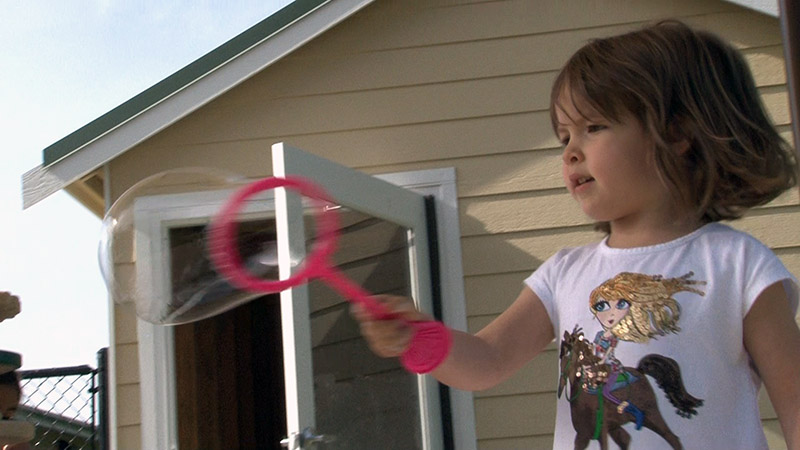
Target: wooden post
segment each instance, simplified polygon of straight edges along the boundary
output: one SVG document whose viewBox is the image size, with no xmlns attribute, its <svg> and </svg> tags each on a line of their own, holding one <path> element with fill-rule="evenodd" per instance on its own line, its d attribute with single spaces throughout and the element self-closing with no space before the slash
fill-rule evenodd
<svg viewBox="0 0 800 450">
<path fill-rule="evenodd" d="M 787 76 L 787 81 L 792 122 L 794 146 L 798 161 L 800 161 L 800 0 L 779 0 L 780 21 L 781 25 Z"/>
</svg>

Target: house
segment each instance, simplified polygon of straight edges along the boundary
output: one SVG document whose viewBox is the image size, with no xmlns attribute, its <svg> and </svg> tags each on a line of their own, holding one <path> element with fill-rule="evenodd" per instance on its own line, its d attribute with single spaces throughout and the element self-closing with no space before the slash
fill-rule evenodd
<svg viewBox="0 0 800 450">
<path fill-rule="evenodd" d="M 558 249 L 598 239 L 590 222 L 570 200 L 559 175 L 561 147 L 550 129 L 548 109 L 550 83 L 567 57 L 590 38 L 622 32 L 659 18 L 674 17 L 721 34 L 743 49 L 770 115 L 787 140 L 792 136 L 780 25 L 774 9 L 754 10 L 764 2 L 708 0 L 636 1 L 536 0 L 298 0 L 217 49 L 44 150 L 44 163 L 23 176 L 26 207 L 63 188 L 99 216 L 134 186 L 154 175 L 194 167 L 214 168 L 256 179 L 280 172 L 270 156 L 270 148 L 293 161 L 279 160 L 282 172 L 298 158 L 333 174 L 341 166 L 377 176 L 437 199 L 444 321 L 476 332 L 511 303 L 525 277 Z M 308 374 L 309 350 L 290 355 L 277 342 L 289 339 L 276 299 L 248 303 L 210 321 L 165 328 L 137 321 L 133 304 L 117 304 L 113 309 L 111 365 L 111 439 L 117 448 L 225 447 L 225 443 L 281 438 L 287 423 L 298 428 L 317 405 L 316 433 L 363 433 L 367 448 L 388 448 L 397 434 L 435 449 L 449 443 L 459 449 L 551 448 L 558 356 L 554 346 L 506 383 L 481 393 L 445 392 L 402 376 L 396 367 L 376 367 L 389 378 Z M 796 189 L 735 223 L 773 248 L 793 273 L 800 276 L 800 201 Z M 330 334 L 343 334 L 334 344 L 345 345 L 352 336 L 339 329 L 346 311 L 328 304 L 314 320 L 327 327 L 322 336 L 309 331 L 315 344 L 326 344 Z M 403 253 L 403 228 L 377 221 L 386 252 Z M 782 440 L 775 414 L 764 395 L 762 413 L 769 440 L 778 447 Z M 155 216 L 192 200 L 190 188 L 154 206 Z M 391 404 L 409 399 L 397 408 L 417 414 L 410 419 L 394 410 L 377 415 L 372 403 Z M 148 256 L 129 254 L 129 259 L 159 263 L 168 249 L 155 247 Z M 404 285 L 380 288 L 401 292 L 428 275 L 416 268 Z M 370 198 L 372 187 L 344 192 L 348 196 Z M 354 206 L 346 219 L 366 223 Z M 374 235 L 353 235 L 351 242 L 372 241 Z M 358 275 L 356 268 L 348 274 L 366 282 L 374 272 Z M 374 253 L 369 261 L 381 268 L 386 260 Z M 314 389 L 327 390 L 331 398 L 314 397 Z M 313 360 L 335 365 L 338 355 Z M 340 379 L 363 383 L 357 390 Z"/>
</svg>

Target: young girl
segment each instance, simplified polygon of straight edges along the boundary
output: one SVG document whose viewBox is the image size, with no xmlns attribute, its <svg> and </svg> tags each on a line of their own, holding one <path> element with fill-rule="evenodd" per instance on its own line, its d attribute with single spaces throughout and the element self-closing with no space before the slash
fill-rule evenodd
<svg viewBox="0 0 800 450">
<path fill-rule="evenodd" d="M 566 64 L 553 85 L 550 108 L 553 127 L 563 146 L 563 178 L 571 195 L 607 235 L 601 242 L 557 252 L 526 279 L 518 299 L 500 316 L 475 335 L 454 331 L 450 356 L 431 373 L 437 380 L 459 389 L 482 390 L 504 381 L 561 335 L 564 353 L 570 330 L 582 329 L 612 353 L 620 368 L 640 369 L 641 380 L 669 373 L 668 382 L 684 390 L 683 400 L 671 394 L 668 400 L 657 388 L 658 404 L 637 418 L 627 404 L 607 412 L 593 436 L 577 432 L 587 424 L 570 406 L 580 391 L 558 400 L 554 448 L 585 448 L 593 439 L 604 440 L 607 435 L 624 448 L 766 448 L 756 397 L 762 380 L 777 413 L 789 449 L 800 449 L 800 332 L 794 320 L 798 303 L 798 281 L 769 249 L 754 238 L 718 222 L 740 217 L 749 208 L 767 203 L 797 182 L 797 166 L 790 149 L 768 121 L 743 56 L 713 35 L 670 20 L 624 35 L 593 41 L 578 51 Z M 410 338 L 408 328 L 398 321 L 372 321 L 361 308 L 352 310 L 374 352 L 388 358 L 401 354 Z M 411 321 L 424 318 L 406 298 L 382 296 L 379 300 Z M 623 296 L 622 291 L 645 293 L 661 307 L 633 307 L 635 299 Z M 654 433 L 661 415 L 671 433 Z M 629 423 L 623 428 L 611 428 L 612 420 Z M 683 401 L 678 415 L 670 404 Z M 609 279 L 619 286 L 603 291 Z M 605 312 L 613 307 L 619 315 Z"/>
</svg>

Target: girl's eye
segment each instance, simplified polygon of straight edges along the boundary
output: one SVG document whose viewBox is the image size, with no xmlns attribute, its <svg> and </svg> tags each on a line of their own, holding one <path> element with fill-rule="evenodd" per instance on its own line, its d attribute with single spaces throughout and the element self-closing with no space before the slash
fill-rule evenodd
<svg viewBox="0 0 800 450">
<path fill-rule="evenodd" d="M 597 124 L 587 125 L 587 131 L 591 133 L 595 132 L 600 131 L 606 128 L 604 125 Z"/>
<path fill-rule="evenodd" d="M 606 301 L 600 301 L 592 306 L 592 307 L 595 311 L 600 312 L 608 310 L 610 306 L 608 302 Z"/>
<path fill-rule="evenodd" d="M 565 136 L 563 137 L 559 137 L 559 140 L 562 146 L 567 146 L 569 142 L 569 136 Z"/>
<path fill-rule="evenodd" d="M 630 302 L 624 299 L 619 299 L 616 306 L 618 310 L 628 309 L 630 305 Z"/>
</svg>

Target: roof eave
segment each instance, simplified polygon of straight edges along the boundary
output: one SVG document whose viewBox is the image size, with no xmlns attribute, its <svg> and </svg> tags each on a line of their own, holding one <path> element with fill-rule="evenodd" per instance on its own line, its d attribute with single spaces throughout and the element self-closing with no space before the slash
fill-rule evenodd
<svg viewBox="0 0 800 450">
<path fill-rule="evenodd" d="M 43 164 L 25 173 L 22 178 L 23 210 L 69 185 L 206 104 L 292 52 L 369 4 L 375 0 L 296 0 L 295 2 L 135 97 L 45 149 Z"/>
</svg>

